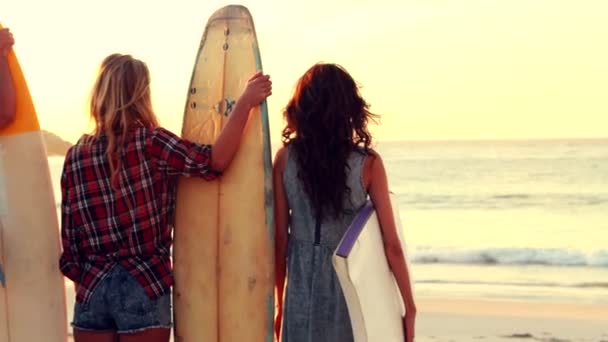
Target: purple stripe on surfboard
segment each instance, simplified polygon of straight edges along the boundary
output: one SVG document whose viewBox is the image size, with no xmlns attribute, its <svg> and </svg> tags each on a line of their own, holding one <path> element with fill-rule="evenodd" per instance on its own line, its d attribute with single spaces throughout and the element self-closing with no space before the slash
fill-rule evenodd
<svg viewBox="0 0 608 342">
<path fill-rule="evenodd" d="M 372 202 L 368 200 L 366 204 L 359 210 L 359 212 L 347 230 L 339 246 L 337 247 L 336 254 L 337 255 L 344 258 L 348 256 L 364 227 L 374 210 Z"/>
</svg>

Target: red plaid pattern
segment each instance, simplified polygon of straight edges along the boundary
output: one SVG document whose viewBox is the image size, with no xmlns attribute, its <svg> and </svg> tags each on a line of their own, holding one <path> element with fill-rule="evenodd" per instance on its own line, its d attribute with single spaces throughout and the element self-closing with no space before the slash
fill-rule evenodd
<svg viewBox="0 0 608 342">
<path fill-rule="evenodd" d="M 170 257 L 170 249 L 172 242 L 172 227 L 176 196 L 176 182 L 178 176 L 197 176 L 211 181 L 220 174 L 209 169 L 211 146 L 192 143 L 184 140 L 164 129 L 138 127 L 130 131 L 122 157 L 122 165 L 119 171 L 118 190 L 112 189 L 110 166 L 105 154 L 108 140 L 104 137 L 94 138 L 86 135 L 67 152 L 61 179 L 62 198 L 61 233 L 63 252 L 60 259 L 60 269 L 64 275 L 79 284 L 76 299 L 80 303 L 88 301 L 95 287 L 117 263 L 122 265 L 135 277 L 152 299 L 158 298 L 169 290 L 173 282 Z"/>
</svg>

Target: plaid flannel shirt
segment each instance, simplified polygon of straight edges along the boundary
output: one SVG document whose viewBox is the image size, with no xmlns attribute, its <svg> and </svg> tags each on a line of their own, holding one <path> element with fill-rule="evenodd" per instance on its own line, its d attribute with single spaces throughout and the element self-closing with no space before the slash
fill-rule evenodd
<svg viewBox="0 0 608 342">
<path fill-rule="evenodd" d="M 118 186 L 115 190 L 111 185 L 111 171 L 105 152 L 108 143 L 105 135 L 98 138 L 85 136 L 67 152 L 61 179 L 62 200 L 61 207 L 61 234 L 63 251 L 60 260 L 60 269 L 64 275 L 79 284 L 75 300 L 81 303 L 88 301 L 95 287 L 116 264 L 122 265 L 133 275 L 153 300 L 167 293 L 173 283 L 170 256 L 170 249 L 172 242 L 172 228 L 176 197 L 177 176 L 195 176 L 210 180 L 214 179 L 220 174 L 210 169 L 211 146 L 189 142 L 162 128 L 137 127 L 130 130 L 122 155 L 122 165 L 119 170 Z"/>
</svg>

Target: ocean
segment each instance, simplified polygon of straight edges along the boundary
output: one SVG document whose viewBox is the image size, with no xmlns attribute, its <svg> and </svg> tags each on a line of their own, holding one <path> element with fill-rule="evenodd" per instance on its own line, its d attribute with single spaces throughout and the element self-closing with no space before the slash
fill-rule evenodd
<svg viewBox="0 0 608 342">
<path fill-rule="evenodd" d="M 389 178 L 389 184 L 397 199 L 417 296 L 438 298 L 508 300 L 590 303 L 608 303 L 608 139 L 592 139 L 563 140 L 388 142 L 380 142 L 376 147 L 383 159 Z M 59 179 L 63 161 L 59 156 L 49 158 L 58 208 L 60 199 Z"/>
</svg>

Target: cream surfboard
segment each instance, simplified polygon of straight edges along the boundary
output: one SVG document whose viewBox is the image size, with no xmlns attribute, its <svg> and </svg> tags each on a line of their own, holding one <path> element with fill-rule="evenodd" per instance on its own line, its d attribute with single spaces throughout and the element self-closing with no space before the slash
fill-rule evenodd
<svg viewBox="0 0 608 342">
<path fill-rule="evenodd" d="M 248 341 L 272 341 L 273 301 L 273 235 L 270 144 L 267 107 L 265 102 L 251 113 L 236 157 L 220 179 L 212 182 L 191 178 L 179 179 L 174 239 L 174 272 L 175 276 L 174 299 L 175 340 L 180 342 L 211 341 L 233 342 Z M 183 137 L 195 142 L 212 144 L 219 135 L 235 101 L 243 89 L 249 77 L 261 68 L 258 45 L 251 15 L 244 6 L 227 6 L 214 13 L 208 21 L 198 52 L 189 89 L 182 130 Z"/>
<path fill-rule="evenodd" d="M 403 322 L 402 318 L 404 311 L 401 296 L 386 258 L 379 222 L 372 203 L 368 201 L 354 219 L 335 252 L 332 260 L 341 286 L 343 290 L 352 324 L 355 342 L 404 342 Z M 391 196 L 393 213 L 402 245 L 405 250 L 402 234 L 400 217 L 393 197 Z"/>
<path fill-rule="evenodd" d="M 0 131 L 0 342 L 18 342 L 41 341 L 58 342 L 67 340 L 66 304 L 64 280 L 57 265 L 60 254 L 59 232 L 57 216 L 47 156 L 35 110 L 23 75 L 14 52 L 10 52 L 8 57 L 9 65 L 17 95 L 16 120 L 8 127 Z"/>
</svg>

